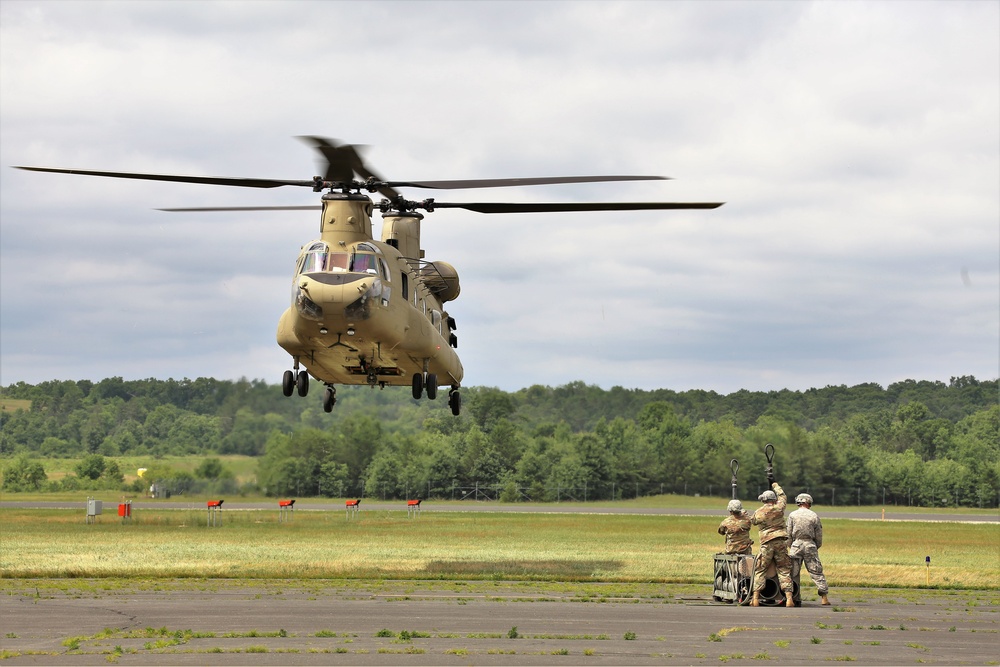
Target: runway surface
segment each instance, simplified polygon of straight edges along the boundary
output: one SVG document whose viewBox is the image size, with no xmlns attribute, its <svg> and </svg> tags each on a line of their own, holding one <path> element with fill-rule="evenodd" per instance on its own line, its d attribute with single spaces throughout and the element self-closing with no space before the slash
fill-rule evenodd
<svg viewBox="0 0 1000 667">
<path fill-rule="evenodd" d="M 866 665 L 931 664 L 993 665 L 1000 656 L 1000 594 L 996 591 L 931 591 L 844 589 L 831 591 L 833 606 L 819 607 L 813 591 L 805 591 L 802 608 L 740 607 L 712 601 L 702 586 L 645 584 L 627 595 L 616 595 L 620 586 L 585 584 L 585 597 L 563 585 L 492 582 L 243 582 L 204 580 L 135 583 L 92 580 L 48 581 L 0 580 L 3 664 L 18 665 L 627 665 L 810 664 L 851 661 Z"/>
</svg>

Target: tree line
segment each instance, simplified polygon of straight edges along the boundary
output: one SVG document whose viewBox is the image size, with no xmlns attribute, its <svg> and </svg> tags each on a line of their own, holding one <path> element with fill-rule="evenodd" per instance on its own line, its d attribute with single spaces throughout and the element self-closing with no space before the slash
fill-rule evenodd
<svg viewBox="0 0 1000 667">
<path fill-rule="evenodd" d="M 0 389 L 0 457 L 18 457 L 18 466 L 6 466 L 5 489 L 40 487 L 38 471 L 27 470 L 36 459 L 91 457 L 83 483 L 115 484 L 116 475 L 92 477 L 98 456 L 113 472 L 115 456 L 247 454 L 261 459 L 256 480 L 240 488 L 221 471 L 182 475 L 162 465 L 149 472 L 180 492 L 197 490 L 199 480 L 226 483 L 230 489 L 286 496 L 482 498 L 535 501 L 616 499 L 664 493 L 728 496 L 731 492 L 731 460 L 739 461 L 738 495 L 752 499 L 764 486 L 764 445 L 774 443 L 778 478 L 789 492 L 808 491 L 825 504 L 876 504 L 997 506 L 1000 497 L 1000 411 L 998 383 L 963 375 L 944 382 L 907 380 L 884 387 L 874 383 L 797 391 L 735 392 L 605 389 L 579 382 L 558 387 L 534 386 L 511 393 L 488 387 L 463 388 L 463 415 L 452 416 L 445 401 L 412 400 L 408 388 L 341 387 L 334 414 L 324 413 L 317 397 L 283 397 L 280 387 L 255 380 L 153 380 L 53 381 L 33 385 L 18 383 Z"/>
</svg>

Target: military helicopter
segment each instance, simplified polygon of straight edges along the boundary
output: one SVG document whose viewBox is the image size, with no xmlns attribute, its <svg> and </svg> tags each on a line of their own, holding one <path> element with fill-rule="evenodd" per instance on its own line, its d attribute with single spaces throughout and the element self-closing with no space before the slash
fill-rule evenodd
<svg viewBox="0 0 1000 667">
<path fill-rule="evenodd" d="M 330 413 L 336 401 L 336 385 L 411 385 L 413 399 L 436 399 L 440 385 L 447 384 L 450 411 L 458 417 L 461 409 L 460 389 L 464 371 L 457 353 L 456 321 L 444 307 L 460 295 L 459 273 L 445 261 L 426 261 L 420 242 L 421 211 L 456 208 L 485 214 L 718 208 L 722 203 L 619 202 L 615 203 L 463 203 L 407 200 L 395 188 L 466 189 L 555 184 L 662 180 L 666 177 L 624 175 L 420 181 L 389 181 L 376 174 L 362 159 L 359 147 L 320 137 L 300 137 L 320 152 L 323 175 L 307 180 L 287 180 L 150 174 L 20 166 L 18 170 L 257 188 L 308 187 L 321 194 L 321 206 L 290 206 L 158 209 L 173 212 L 290 210 L 320 210 L 320 237 L 303 245 L 296 262 L 291 288 L 291 304 L 278 320 L 277 342 L 292 358 L 292 368 L 282 374 L 283 395 L 308 395 L 311 376 L 324 384 L 323 409 Z M 382 215 L 381 241 L 374 240 L 371 218 L 376 208 Z M 376 206 L 369 194 L 378 192 L 383 197 Z"/>
</svg>

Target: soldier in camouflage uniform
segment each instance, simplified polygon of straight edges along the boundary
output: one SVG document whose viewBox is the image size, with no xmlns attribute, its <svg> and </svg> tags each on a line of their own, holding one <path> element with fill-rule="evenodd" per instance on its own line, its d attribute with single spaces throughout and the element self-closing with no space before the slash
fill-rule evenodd
<svg viewBox="0 0 1000 667">
<path fill-rule="evenodd" d="M 764 492 L 757 498 L 766 504 L 753 514 L 750 521 L 759 528 L 760 551 L 756 560 L 754 589 L 751 606 L 759 606 L 760 592 L 765 584 L 768 567 L 773 562 L 776 568 L 780 589 L 785 592 L 786 607 L 794 607 L 791 565 L 787 547 L 787 536 L 784 512 L 786 505 L 786 495 L 778 483 L 774 481 L 773 474 L 769 470 L 768 479 L 773 490 Z"/>
<path fill-rule="evenodd" d="M 752 555 L 753 542 L 750 538 L 751 522 L 751 516 L 742 506 L 740 501 L 735 499 L 730 501 L 727 508 L 730 514 L 727 518 L 723 520 L 718 529 L 718 533 L 725 536 L 726 540 L 725 554 Z"/>
<path fill-rule="evenodd" d="M 798 509 L 790 513 L 787 518 L 786 529 L 790 540 L 789 555 L 792 559 L 792 578 L 798 577 L 802 565 L 804 564 L 818 590 L 822 605 L 829 605 L 828 594 L 828 586 L 818 554 L 818 550 L 822 545 L 822 526 L 819 516 L 811 510 L 812 498 L 808 493 L 801 493 L 795 499 Z"/>
</svg>

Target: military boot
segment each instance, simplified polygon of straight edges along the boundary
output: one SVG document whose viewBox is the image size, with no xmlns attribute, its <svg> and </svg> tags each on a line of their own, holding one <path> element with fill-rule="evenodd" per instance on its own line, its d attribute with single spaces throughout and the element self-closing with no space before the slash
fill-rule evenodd
<svg viewBox="0 0 1000 667">
<path fill-rule="evenodd" d="M 828 593 L 824 593 L 820 595 L 821 603 L 821 605 L 828 606 L 831 604 L 828 598 Z"/>
<path fill-rule="evenodd" d="M 786 591 L 785 596 L 786 600 L 785 603 L 786 608 L 790 607 L 794 607 L 795 605 L 793 598 L 793 593 L 790 591 Z"/>
<path fill-rule="evenodd" d="M 758 607 L 759 605 L 759 601 L 760 595 L 759 591 L 754 591 L 750 605 L 750 606 L 754 607 Z"/>
</svg>

